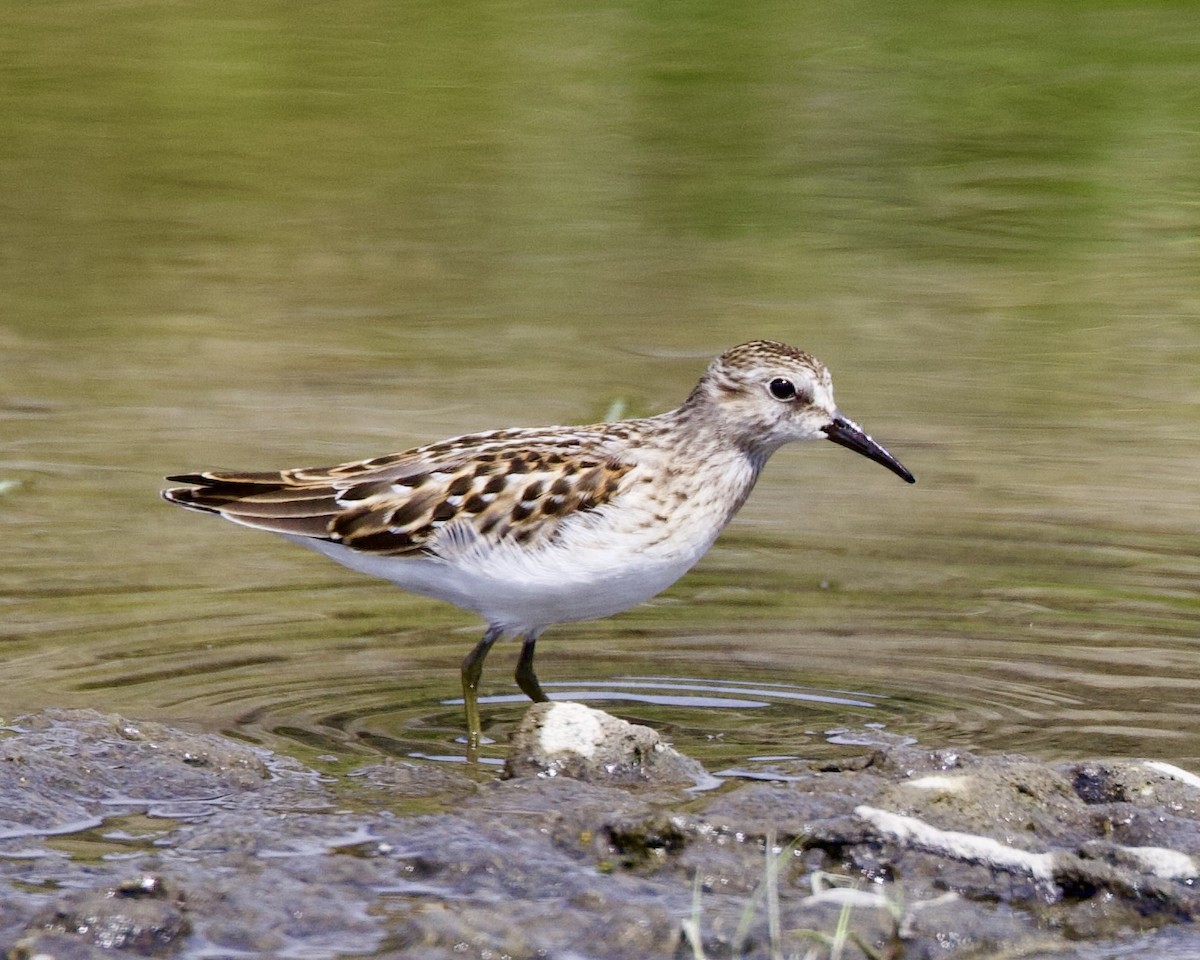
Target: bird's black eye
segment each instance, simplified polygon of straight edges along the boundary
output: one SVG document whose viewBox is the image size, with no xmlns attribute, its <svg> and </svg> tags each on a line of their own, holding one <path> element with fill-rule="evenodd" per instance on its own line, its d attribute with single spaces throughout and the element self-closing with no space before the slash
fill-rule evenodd
<svg viewBox="0 0 1200 960">
<path fill-rule="evenodd" d="M 769 383 L 768 388 L 772 396 L 778 400 L 783 401 L 790 401 L 796 397 L 796 389 L 793 383 L 789 380 L 782 378 L 775 378 Z"/>
</svg>

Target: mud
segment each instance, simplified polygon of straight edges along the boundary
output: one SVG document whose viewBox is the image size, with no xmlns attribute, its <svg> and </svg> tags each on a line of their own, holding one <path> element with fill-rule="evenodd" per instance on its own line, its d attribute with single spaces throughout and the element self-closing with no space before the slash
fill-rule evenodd
<svg viewBox="0 0 1200 960">
<path fill-rule="evenodd" d="M 1022 757 L 989 757 L 882 742 L 843 746 L 835 759 L 781 761 L 750 779 L 708 776 L 656 779 L 645 759 L 666 752 L 638 736 L 629 763 L 610 757 L 581 781 L 561 755 L 541 771 L 531 756 L 509 757 L 510 778 L 475 780 L 439 762 L 380 761 L 335 779 L 233 740 L 83 711 L 49 711 L 15 721 L 0 744 L 0 943 L 11 957 L 421 957 L 717 957 L 825 956 L 911 958 L 1152 956 L 1178 958 L 1199 956 L 1200 778 L 1153 761 L 1083 761 L 1049 766 Z"/>
</svg>

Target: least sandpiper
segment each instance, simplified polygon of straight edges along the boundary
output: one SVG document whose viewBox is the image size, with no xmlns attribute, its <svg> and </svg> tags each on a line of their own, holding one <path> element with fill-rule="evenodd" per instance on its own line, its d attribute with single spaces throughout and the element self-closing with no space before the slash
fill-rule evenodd
<svg viewBox="0 0 1200 960">
<path fill-rule="evenodd" d="M 835 406 L 830 374 L 816 358 L 782 343 L 760 340 L 738 345 L 715 359 L 679 408 L 655 416 L 589 425 L 507 429 L 466 435 L 388 455 L 327 467 L 264 472 L 207 471 L 167 478 L 190 486 L 165 490 L 167 501 L 286 537 L 352 568 L 480 614 L 489 626 L 461 668 L 470 749 L 482 736 L 476 690 L 491 645 L 506 633 L 523 637 L 514 680 L 531 701 L 547 700 L 532 667 L 536 640 L 548 625 L 611 615 L 649 599 L 677 580 L 701 558 L 747 498 L 769 456 L 784 443 L 826 438 L 882 464 L 911 484 L 914 475 Z"/>
</svg>

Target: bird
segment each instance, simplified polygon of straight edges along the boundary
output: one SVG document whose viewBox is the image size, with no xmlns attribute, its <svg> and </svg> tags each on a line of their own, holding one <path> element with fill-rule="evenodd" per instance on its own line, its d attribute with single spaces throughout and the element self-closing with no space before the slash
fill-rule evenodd
<svg viewBox="0 0 1200 960">
<path fill-rule="evenodd" d="M 535 644 L 548 626 L 614 615 L 655 596 L 687 572 L 706 552 L 746 500 L 771 454 L 793 441 L 827 440 L 857 452 L 913 484 L 914 474 L 836 406 L 829 370 L 811 354 L 775 340 L 754 340 L 729 349 L 712 361 L 681 405 L 658 415 L 578 426 L 518 427 L 468 434 L 390 454 L 330 466 L 259 472 L 209 470 L 166 477 L 179 485 L 161 493 L 168 502 L 282 536 L 350 568 L 478 614 L 487 624 L 485 633 L 461 664 L 469 752 L 483 739 L 477 692 L 484 662 L 495 641 L 508 634 L 522 639 L 514 681 L 533 702 L 547 701 L 534 669 Z"/>
</svg>

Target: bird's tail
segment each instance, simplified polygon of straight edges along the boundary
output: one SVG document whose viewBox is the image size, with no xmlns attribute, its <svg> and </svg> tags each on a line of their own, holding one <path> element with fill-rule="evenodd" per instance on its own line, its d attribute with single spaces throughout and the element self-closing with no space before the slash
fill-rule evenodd
<svg viewBox="0 0 1200 960">
<path fill-rule="evenodd" d="M 166 489 L 161 494 L 166 501 L 193 510 L 217 514 L 233 522 L 277 533 L 324 539 L 329 537 L 331 519 L 340 510 L 333 487 L 329 485 L 297 482 L 281 472 L 247 473 L 207 471 L 199 473 L 169 476 L 168 481 L 190 485 Z"/>
</svg>

